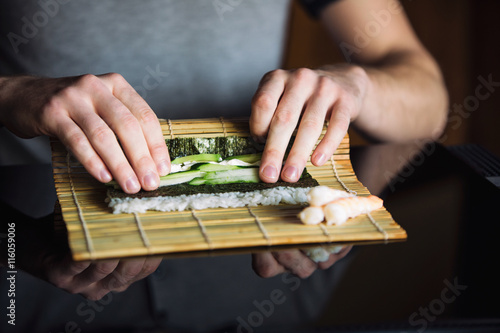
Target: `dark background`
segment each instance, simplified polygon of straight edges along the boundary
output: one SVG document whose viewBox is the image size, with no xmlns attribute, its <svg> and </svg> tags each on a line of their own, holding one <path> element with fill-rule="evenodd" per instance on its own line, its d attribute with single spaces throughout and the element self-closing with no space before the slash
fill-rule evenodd
<svg viewBox="0 0 500 333">
<path fill-rule="evenodd" d="M 462 104 L 467 97 L 475 94 L 475 89 L 479 85 L 478 76 L 487 78 L 491 74 L 494 82 L 500 82 L 500 17 L 500 1 L 490 0 L 475 1 L 471 0 L 401 0 L 413 26 L 421 40 L 441 66 L 449 92 L 450 108 L 455 104 Z M 296 2 L 293 6 L 287 57 L 285 61 L 286 68 L 313 67 L 343 61 L 343 57 L 319 22 L 312 20 Z M 441 142 L 446 145 L 452 145 L 468 143 L 475 143 L 483 146 L 500 157 L 500 89 L 499 87 L 488 99 L 481 101 L 479 107 L 466 118 L 462 118 L 460 126 L 450 122 Z M 364 141 L 355 133 L 350 133 L 352 145 L 364 144 Z"/>
</svg>

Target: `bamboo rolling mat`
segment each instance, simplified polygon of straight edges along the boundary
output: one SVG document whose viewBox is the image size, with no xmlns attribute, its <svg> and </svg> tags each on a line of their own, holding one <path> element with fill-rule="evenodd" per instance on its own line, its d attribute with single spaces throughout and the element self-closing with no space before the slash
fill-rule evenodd
<svg viewBox="0 0 500 333">
<path fill-rule="evenodd" d="M 150 211 L 139 214 L 114 214 L 105 202 L 107 188 L 87 173 L 80 163 L 69 154 L 61 142 L 52 139 L 52 157 L 55 185 L 63 219 L 66 225 L 70 246 L 74 260 L 117 258 L 203 251 L 250 248 L 285 245 L 339 242 L 384 241 L 406 239 L 406 233 L 392 218 L 385 208 L 351 219 L 342 226 L 327 226 L 323 223 L 312 226 L 302 224 L 296 216 L 305 206 L 291 205 L 265 206 L 196 210 L 177 212 L 166 212 Z M 160 120 L 165 138 L 190 137 L 249 136 L 248 118 L 219 119 Z M 322 185 L 355 193 L 360 196 L 366 196 L 370 193 L 356 178 L 349 159 L 349 139 L 347 134 L 331 160 L 321 167 L 315 167 L 309 161 L 307 167 L 310 174 Z M 326 130 L 326 123 L 322 136 Z"/>
</svg>

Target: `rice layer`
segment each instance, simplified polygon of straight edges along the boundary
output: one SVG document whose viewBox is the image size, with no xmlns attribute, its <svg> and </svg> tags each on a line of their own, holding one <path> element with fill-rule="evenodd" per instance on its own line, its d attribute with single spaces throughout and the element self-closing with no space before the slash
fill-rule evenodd
<svg viewBox="0 0 500 333">
<path fill-rule="evenodd" d="M 135 198 L 127 197 L 123 198 L 109 197 L 109 207 L 113 208 L 113 213 L 143 213 L 149 210 L 166 211 L 180 211 L 192 209 L 198 210 L 210 208 L 221 208 L 238 207 L 262 205 L 277 205 L 281 203 L 288 204 L 298 204 L 307 203 L 307 197 L 310 187 L 276 187 L 274 188 L 249 192 L 232 192 L 208 194 L 203 193 L 199 194 L 172 196 L 164 196 Z"/>
</svg>

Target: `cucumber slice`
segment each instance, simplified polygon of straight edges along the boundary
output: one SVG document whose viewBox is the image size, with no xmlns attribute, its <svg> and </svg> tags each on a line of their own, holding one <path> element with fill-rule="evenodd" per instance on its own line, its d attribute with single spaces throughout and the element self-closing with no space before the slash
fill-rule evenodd
<svg viewBox="0 0 500 333">
<path fill-rule="evenodd" d="M 260 161 L 262 157 L 262 153 L 257 153 L 253 154 L 250 154 L 234 156 L 226 158 L 225 161 L 228 161 L 236 159 L 246 163 L 252 164 Z"/>
<path fill-rule="evenodd" d="M 175 164 L 180 164 L 187 163 L 191 164 L 200 163 L 217 162 L 221 161 L 221 156 L 218 154 L 198 154 L 196 155 L 190 155 L 182 157 L 179 157 L 175 159 L 170 163 Z"/>
<path fill-rule="evenodd" d="M 165 186 L 179 184 L 188 182 L 198 177 L 203 177 L 205 174 L 205 172 L 197 170 L 192 170 L 194 171 L 187 171 L 170 174 L 160 177 L 160 185 L 158 186 Z"/>
<path fill-rule="evenodd" d="M 203 177 L 206 172 L 198 170 L 194 170 L 192 171 L 186 171 L 171 173 L 165 176 L 160 177 L 160 182 L 159 187 L 172 185 L 184 183 L 188 182 L 196 178 Z M 108 186 L 112 186 L 116 189 L 121 189 L 118 183 L 114 180 L 113 180 L 105 184 Z"/>
<path fill-rule="evenodd" d="M 195 178 L 188 183 L 188 185 L 192 185 L 196 186 L 198 185 L 202 185 L 206 183 L 206 180 L 202 177 L 198 177 L 196 178 Z"/>
<path fill-rule="evenodd" d="M 243 183 L 256 183 L 260 182 L 259 173 L 259 168 L 238 168 L 238 169 L 223 171 L 209 172 L 202 178 L 205 180 L 205 184 L 213 185 L 218 184 Z"/>
</svg>

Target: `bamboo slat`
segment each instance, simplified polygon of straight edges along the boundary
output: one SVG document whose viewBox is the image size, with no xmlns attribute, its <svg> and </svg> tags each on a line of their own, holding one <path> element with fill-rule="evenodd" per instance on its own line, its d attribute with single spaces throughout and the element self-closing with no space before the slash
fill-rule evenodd
<svg viewBox="0 0 500 333">
<path fill-rule="evenodd" d="M 70 246 L 74 260 L 117 258 L 148 255 L 169 255 L 183 253 L 202 253 L 206 251 L 221 251 L 247 248 L 253 250 L 269 246 L 288 246 L 300 244 L 307 246 L 315 243 L 385 241 L 406 239 L 406 233 L 392 218 L 389 212 L 383 207 L 371 213 L 350 220 L 341 226 L 327 226 L 323 224 L 314 226 L 304 225 L 296 217 L 304 206 L 296 205 L 265 206 L 219 209 L 208 209 L 197 211 L 169 212 L 150 211 L 139 214 L 114 214 L 105 202 L 107 187 L 91 177 L 77 160 L 70 155 L 62 143 L 55 139 L 51 141 L 54 179 L 62 218 L 65 222 Z M 249 136 L 248 118 L 222 119 L 160 120 L 164 138 L 189 137 Z M 366 196 L 371 193 L 356 179 L 349 157 L 349 139 L 346 135 L 331 160 L 321 167 L 315 167 L 309 161 L 307 167 L 309 172 L 320 184 Z M 318 143 L 326 132 L 326 125 Z"/>
</svg>

